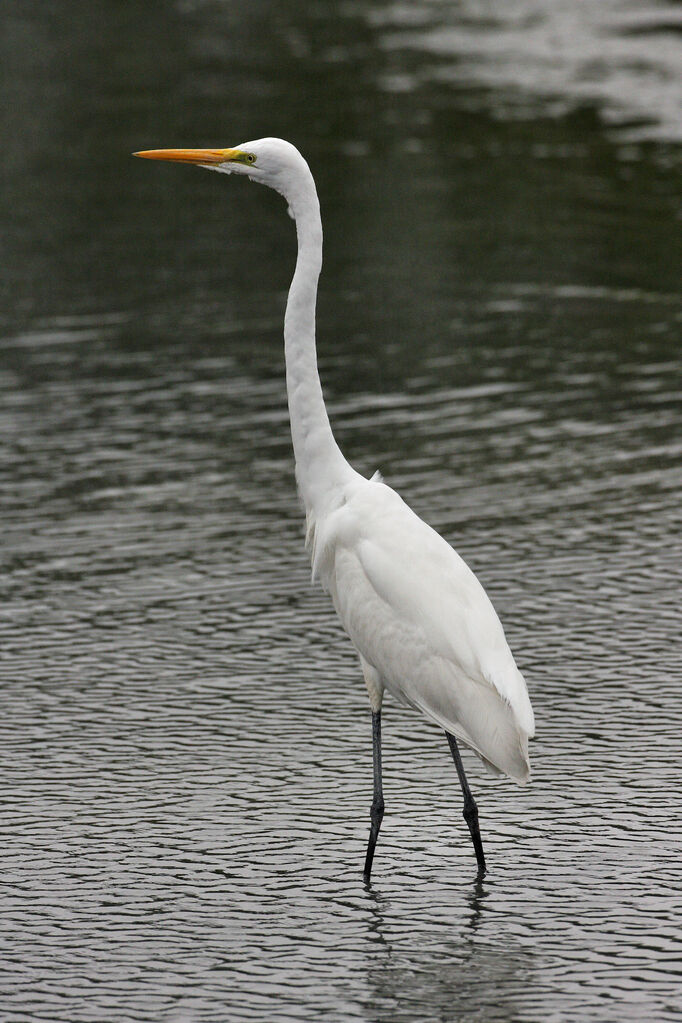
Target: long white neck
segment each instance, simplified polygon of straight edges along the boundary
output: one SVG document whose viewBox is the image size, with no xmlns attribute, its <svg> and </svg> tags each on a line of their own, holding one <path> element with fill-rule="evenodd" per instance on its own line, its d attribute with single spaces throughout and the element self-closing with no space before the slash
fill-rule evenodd
<svg viewBox="0 0 682 1023">
<path fill-rule="evenodd" d="M 317 366 L 315 339 L 315 317 L 317 285 L 322 263 L 322 229 L 318 199 L 313 178 L 305 164 L 293 187 L 287 190 L 286 197 L 296 224 L 298 247 L 296 267 L 288 295 L 284 327 L 287 393 L 298 486 L 307 511 L 314 513 L 321 511 L 333 498 L 338 488 L 355 474 L 342 454 L 333 436 L 324 402 Z"/>
</svg>

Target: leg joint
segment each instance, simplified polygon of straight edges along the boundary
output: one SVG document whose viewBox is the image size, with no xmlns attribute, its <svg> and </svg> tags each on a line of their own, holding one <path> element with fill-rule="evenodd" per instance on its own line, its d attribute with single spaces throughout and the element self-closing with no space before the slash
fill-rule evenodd
<svg viewBox="0 0 682 1023">
<path fill-rule="evenodd" d="M 472 796 L 471 798 L 465 801 L 463 811 L 463 816 L 467 823 L 478 822 L 478 810 L 477 805 Z"/>
</svg>

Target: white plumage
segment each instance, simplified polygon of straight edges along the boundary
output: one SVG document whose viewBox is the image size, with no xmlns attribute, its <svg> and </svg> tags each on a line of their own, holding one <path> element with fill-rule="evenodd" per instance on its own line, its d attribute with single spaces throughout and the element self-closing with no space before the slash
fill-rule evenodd
<svg viewBox="0 0 682 1023">
<path fill-rule="evenodd" d="M 288 397 L 298 485 L 307 515 L 307 544 L 312 557 L 313 575 L 329 591 L 340 620 L 359 654 L 373 713 L 375 792 L 365 878 L 369 880 L 375 843 L 383 814 L 380 743 L 380 712 L 384 690 L 421 712 L 447 732 L 465 797 L 464 813 L 469 825 L 481 872 L 485 870 L 476 807 L 468 787 L 453 735 L 475 751 L 491 769 L 523 783 L 529 779 L 528 740 L 534 733 L 534 717 L 524 680 L 516 665 L 493 607 L 478 579 L 448 543 L 418 517 L 378 475 L 367 481 L 351 468 L 337 446 L 328 419 L 318 375 L 315 346 L 315 306 L 322 255 L 322 229 L 316 188 L 307 163 L 292 145 L 280 139 L 262 139 L 227 150 L 157 150 L 136 154 L 149 158 L 195 163 L 220 172 L 243 174 L 283 193 L 297 228 L 298 256 L 287 304 L 284 329 Z"/>
<path fill-rule="evenodd" d="M 517 668 L 493 606 L 475 575 L 447 542 L 412 511 L 394 490 L 378 480 L 369 481 L 356 474 L 339 495 L 339 505 L 310 530 L 314 574 L 330 593 L 340 619 L 360 655 L 373 709 L 379 710 L 384 687 L 399 700 L 422 711 L 424 715 L 471 747 L 492 767 L 523 783 L 529 779 L 528 740 L 534 733 L 534 718 L 523 677 Z"/>
</svg>

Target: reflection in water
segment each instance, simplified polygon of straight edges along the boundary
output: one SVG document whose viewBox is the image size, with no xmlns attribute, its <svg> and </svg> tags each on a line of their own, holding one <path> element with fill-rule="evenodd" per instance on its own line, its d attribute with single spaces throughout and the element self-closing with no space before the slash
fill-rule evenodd
<svg viewBox="0 0 682 1023">
<path fill-rule="evenodd" d="M 371 941 L 380 944 L 386 955 L 387 960 L 391 959 L 392 949 L 384 933 L 385 929 L 384 917 L 386 906 L 386 900 L 371 885 L 365 884 L 367 896 L 366 905 L 369 911 L 367 918 L 367 924 L 368 936 Z"/>
<path fill-rule="evenodd" d="M 428 1011 L 431 1018 L 445 1021 L 468 1020 L 513 1021 L 523 1017 L 519 1007 L 524 989 L 529 982 L 529 967 L 532 962 L 532 951 L 516 955 L 511 949 L 472 947 L 463 955 L 460 945 L 453 943 L 443 955 L 434 955 L 428 948 L 422 953 L 404 953 L 385 966 L 370 969 L 367 976 L 369 997 L 367 1007 L 376 1021 L 411 1020 Z"/>
<path fill-rule="evenodd" d="M 477 877 L 474 883 L 472 892 L 469 897 L 469 903 L 471 911 L 471 917 L 468 924 L 471 931 L 475 932 L 481 920 L 483 909 L 485 899 L 487 895 L 483 880 Z"/>
<path fill-rule="evenodd" d="M 507 939 L 503 945 L 476 938 L 486 895 L 485 883 L 477 879 L 467 900 L 472 910 L 471 918 L 458 918 L 449 903 L 450 920 L 425 931 L 421 926 L 411 942 L 400 941 L 395 948 L 388 938 L 394 917 L 398 915 L 390 900 L 374 892 L 368 893 L 368 936 L 372 944 L 368 957 L 366 1009 L 373 1020 L 408 1020 L 425 1017 L 446 1021 L 469 1020 L 513 1021 L 523 1017 L 520 1006 L 527 1003 L 526 992 L 533 983 L 534 950 Z"/>
<path fill-rule="evenodd" d="M 680 974 L 680 558 L 679 159 L 679 76 L 665 77 L 679 45 L 672 5 L 591 2 L 487 5 L 452 4 L 271 0 L 149 3 L 96 0 L 70 19 L 37 0 L 3 0 L 0 55 L 8 91 L 3 117 L 0 308 L 0 430 L 3 598 L 0 620 L 3 912 L 0 1002 L 8 1019 L 240 1021 L 508 1020 L 601 1023 L 678 1018 Z M 385 814 L 372 891 L 360 879 L 371 790 L 371 721 L 355 658 L 324 595 L 310 588 L 293 477 L 282 368 L 281 316 L 295 251 L 291 225 L 277 196 L 196 171 L 151 174 L 127 155 L 150 145 L 228 144 L 270 133 L 292 138 L 309 157 L 319 184 L 327 240 L 318 332 L 322 377 L 337 436 L 354 465 L 369 475 L 377 468 L 466 557 L 492 595 L 530 688 L 538 720 L 531 786 L 518 790 L 469 767 L 491 871 L 478 889 L 457 779 L 442 736 L 415 715 L 388 702 L 384 722 Z"/>
</svg>

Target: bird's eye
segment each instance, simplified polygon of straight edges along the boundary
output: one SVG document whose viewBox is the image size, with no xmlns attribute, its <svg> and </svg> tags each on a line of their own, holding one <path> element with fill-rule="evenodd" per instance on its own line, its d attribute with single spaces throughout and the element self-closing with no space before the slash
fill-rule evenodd
<svg viewBox="0 0 682 1023">
<path fill-rule="evenodd" d="M 246 153 L 246 159 L 247 163 L 252 164 L 254 164 L 256 160 L 256 156 L 252 153 L 248 153 L 247 155 Z"/>
</svg>

